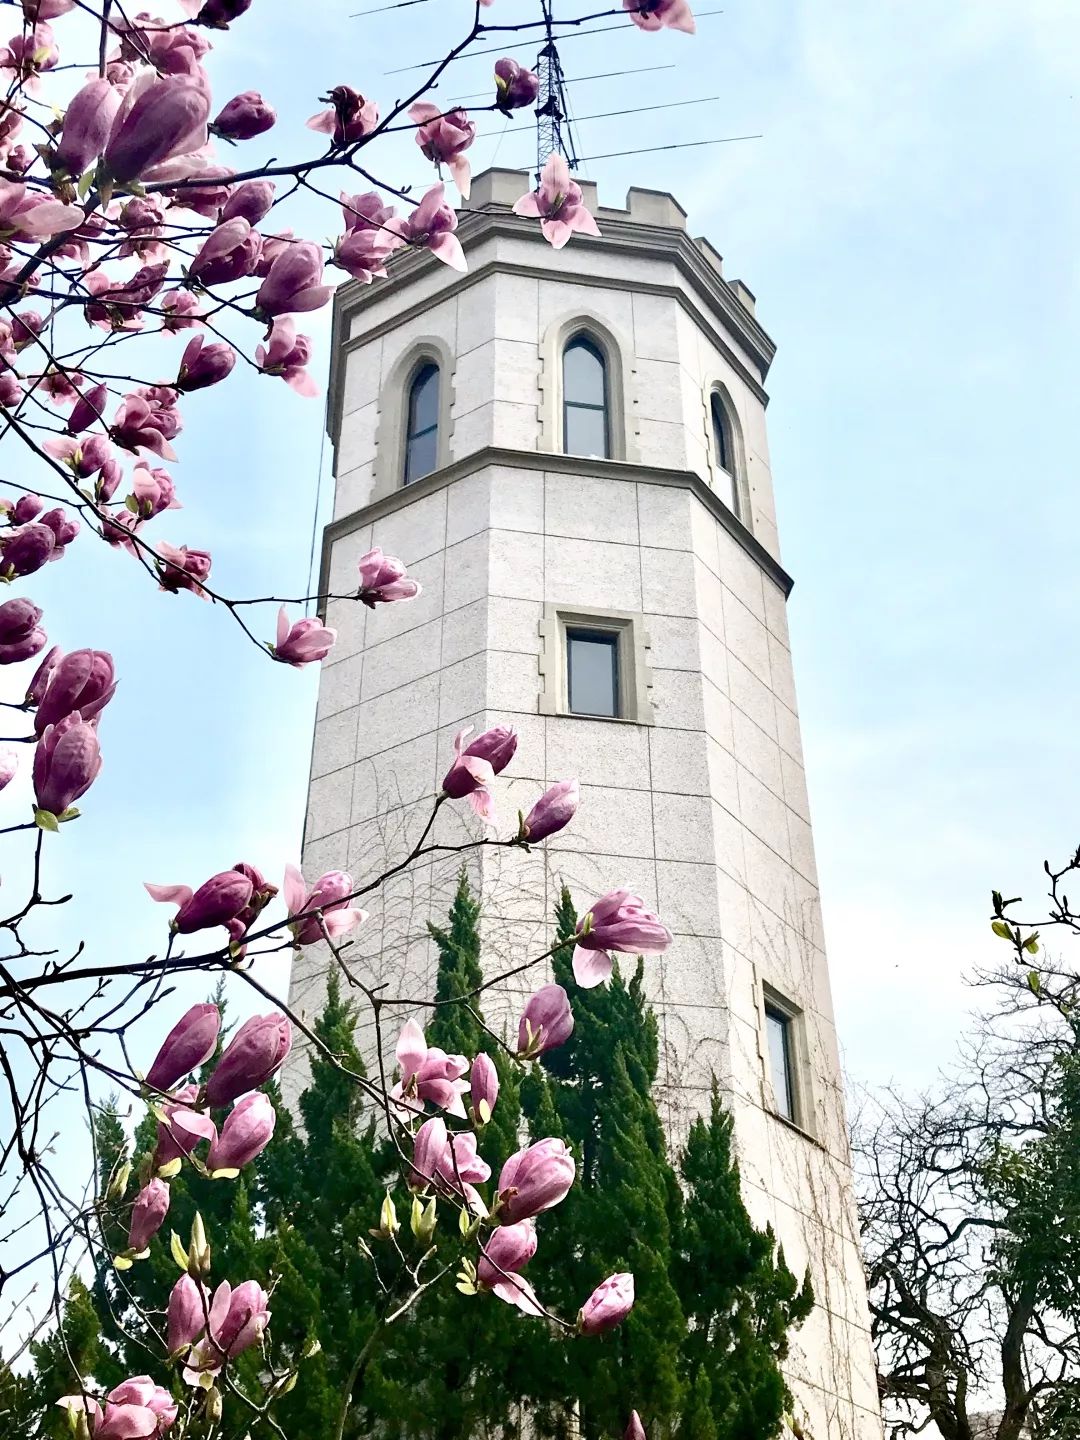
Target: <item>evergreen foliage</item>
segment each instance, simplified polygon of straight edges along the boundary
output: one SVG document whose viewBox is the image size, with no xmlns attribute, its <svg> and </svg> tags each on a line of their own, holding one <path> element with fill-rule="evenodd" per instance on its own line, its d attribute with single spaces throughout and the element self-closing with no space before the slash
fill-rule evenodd
<svg viewBox="0 0 1080 1440">
<path fill-rule="evenodd" d="M 540 1249 L 527 1274 L 550 1309 L 571 1319 L 598 1283 L 617 1270 L 635 1274 L 637 1305 L 622 1326 L 602 1338 L 570 1338 L 543 1321 L 526 1319 L 491 1295 L 463 1297 L 444 1276 L 399 1321 L 376 1337 L 382 1316 L 401 1298 L 382 1294 L 367 1250 L 386 1184 L 397 1186 L 394 1155 L 378 1140 L 360 1088 L 315 1051 L 295 1126 L 275 1093 L 279 1124 L 271 1144 L 238 1181 L 210 1181 L 186 1166 L 171 1182 L 172 1200 L 161 1240 L 173 1229 L 186 1242 L 196 1209 L 204 1216 L 213 1249 L 213 1278 L 271 1280 L 275 1358 L 305 1357 L 297 1387 L 279 1402 L 275 1414 L 288 1440 L 477 1440 L 519 1440 L 522 1411 L 533 1434 L 563 1440 L 576 1410 L 584 1440 L 620 1436 L 632 1407 L 640 1412 L 652 1440 L 772 1440 L 788 1397 L 778 1365 L 787 1352 L 787 1333 L 813 1305 L 808 1282 L 798 1286 L 769 1232 L 755 1229 L 741 1201 L 729 1119 L 714 1093 L 711 1114 L 693 1125 L 678 1177 L 668 1160 L 664 1133 L 652 1095 L 659 1055 L 656 1020 L 644 997 L 641 961 L 628 982 L 616 967 L 610 984 L 585 992 L 572 983 L 571 960 L 576 913 L 565 889 L 555 914 L 562 944 L 554 958 L 554 976 L 572 995 L 576 1025 L 570 1040 L 521 1072 L 485 1026 L 478 995 L 463 1004 L 439 1004 L 425 1025 L 428 1042 L 454 1054 L 490 1053 L 500 1073 L 500 1096 L 480 1146 L 493 1171 L 528 1138 L 557 1135 L 572 1146 L 579 1164 L 578 1182 L 562 1205 L 542 1217 Z M 133 1299 L 158 1320 L 178 1271 L 164 1242 L 122 1276 L 104 1273 L 91 1294 L 75 1283 L 69 1296 L 66 1341 L 77 1369 L 108 1385 L 152 1367 L 133 1323 Z M 430 927 L 439 952 L 436 1000 L 449 1001 L 480 991 L 480 910 L 463 869 L 445 928 Z M 20 1419 L 72 1388 L 71 1366 L 55 1337 L 35 1347 L 35 1375 L 19 1380 L 0 1369 L 0 1410 Z M 356 1015 L 332 971 L 316 1034 L 349 1071 L 364 1073 L 354 1034 Z M 126 1145 L 116 1111 L 106 1111 L 96 1127 L 103 1188 Z M 457 1236 L 440 1232 L 429 1275 L 456 1262 Z M 137 1157 L 153 1150 L 156 1122 L 148 1117 L 135 1136 Z M 396 1186 L 402 1245 L 409 1245 L 405 1192 Z M 127 1243 L 119 1223 L 108 1239 L 115 1252 Z M 241 1358 L 240 1372 L 263 1363 L 254 1350 Z"/>
</svg>

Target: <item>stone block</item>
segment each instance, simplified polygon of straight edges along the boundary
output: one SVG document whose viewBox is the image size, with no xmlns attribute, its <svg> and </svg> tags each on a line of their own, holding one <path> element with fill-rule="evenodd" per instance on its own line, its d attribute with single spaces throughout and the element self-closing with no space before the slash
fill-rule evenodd
<svg viewBox="0 0 1080 1440">
<path fill-rule="evenodd" d="M 592 477 L 587 475 L 570 475 L 552 471 L 545 475 L 544 528 L 548 536 L 598 540 L 637 546 L 638 541 L 638 520 L 636 486 L 621 479 Z"/>
</svg>

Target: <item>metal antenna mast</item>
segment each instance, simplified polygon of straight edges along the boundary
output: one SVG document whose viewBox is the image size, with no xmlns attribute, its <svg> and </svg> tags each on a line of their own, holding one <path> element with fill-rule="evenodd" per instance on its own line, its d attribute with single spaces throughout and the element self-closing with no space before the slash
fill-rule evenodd
<svg viewBox="0 0 1080 1440">
<path fill-rule="evenodd" d="M 565 78 L 553 32 L 552 0 L 541 0 L 546 33 L 546 41 L 538 56 L 537 71 L 540 82 L 537 110 L 537 181 L 547 159 L 554 153 L 563 153 L 572 171 L 578 163 L 571 127 L 569 122 Z"/>
</svg>

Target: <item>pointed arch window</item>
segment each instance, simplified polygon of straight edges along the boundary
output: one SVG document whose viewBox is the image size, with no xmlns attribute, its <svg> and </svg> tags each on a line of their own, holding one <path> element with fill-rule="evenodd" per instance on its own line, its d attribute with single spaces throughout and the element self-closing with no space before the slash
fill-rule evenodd
<svg viewBox="0 0 1080 1440">
<path fill-rule="evenodd" d="M 427 475 L 437 468 L 439 443 L 440 377 L 439 367 L 433 361 L 427 361 L 415 372 L 409 390 L 407 410 L 403 483 L 407 485 Z"/>
<path fill-rule="evenodd" d="M 570 340 L 563 353 L 563 451 L 568 454 L 611 458 L 611 432 L 607 365 L 601 350 L 585 335 L 579 334 Z"/>
<path fill-rule="evenodd" d="M 720 497 L 736 516 L 741 518 L 736 463 L 734 435 L 731 419 L 723 399 L 715 390 L 710 399 L 713 435 L 715 487 Z"/>
</svg>

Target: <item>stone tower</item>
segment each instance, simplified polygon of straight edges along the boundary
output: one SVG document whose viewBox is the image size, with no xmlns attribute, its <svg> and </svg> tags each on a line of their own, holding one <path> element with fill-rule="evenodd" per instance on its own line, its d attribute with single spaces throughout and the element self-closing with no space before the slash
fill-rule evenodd
<svg viewBox="0 0 1080 1440">
<path fill-rule="evenodd" d="M 389 279 L 337 292 L 329 414 L 336 480 L 334 518 L 324 535 L 322 589 L 336 595 L 355 592 L 357 557 L 375 544 L 403 559 L 424 588 L 419 600 L 370 612 L 347 600 L 328 603 L 340 639 L 322 673 L 305 842 L 305 873 L 347 867 L 358 880 L 404 855 L 421 828 L 461 727 L 511 723 L 521 735 L 516 760 L 496 793 L 504 834 L 547 783 L 577 775 L 583 795 L 576 822 L 542 852 L 476 851 L 470 862 L 484 901 L 486 965 L 505 968 L 545 949 L 558 885 L 568 883 L 581 910 L 598 894 L 625 885 L 653 904 L 677 938 L 668 955 L 647 965 L 662 1041 L 660 1106 L 674 1144 L 706 1103 L 714 1073 L 733 1112 L 746 1201 L 757 1223 L 772 1222 L 794 1272 L 810 1267 L 818 1306 L 794 1341 L 788 1376 L 816 1440 L 880 1440 L 881 1428 L 863 1282 L 853 1223 L 841 1077 L 823 942 L 786 617 L 791 581 L 780 562 L 765 426 L 765 379 L 774 351 L 745 284 L 724 279 L 718 252 L 686 231 L 684 211 L 667 194 L 631 189 L 625 210 L 598 207 L 594 187 L 583 186 L 602 233 L 555 252 L 510 206 L 530 185 L 523 173 L 493 170 L 477 178 L 459 232 L 470 267 L 462 277 L 422 251 L 397 257 Z M 425 924 L 443 916 L 460 857 L 451 855 L 412 869 L 377 897 L 354 952 L 375 957 L 389 993 L 429 995 L 435 963 Z M 313 1013 L 323 989 L 326 957 L 307 951 L 293 976 L 293 1003 Z M 502 992 L 500 1017 L 508 1020 L 539 975 Z M 475 823 L 444 811 L 451 841 Z"/>
</svg>

